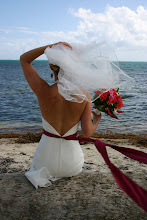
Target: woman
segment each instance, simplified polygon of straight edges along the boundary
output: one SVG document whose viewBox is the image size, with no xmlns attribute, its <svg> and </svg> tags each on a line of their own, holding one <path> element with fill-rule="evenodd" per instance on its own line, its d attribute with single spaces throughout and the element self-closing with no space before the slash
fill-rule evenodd
<svg viewBox="0 0 147 220">
<path fill-rule="evenodd" d="M 93 124 L 91 118 L 92 103 L 85 100 L 80 103 L 75 102 L 71 102 L 65 99 L 58 91 L 58 81 L 53 85 L 49 87 L 48 83 L 41 78 L 33 67 L 31 62 L 43 54 L 46 48 L 51 48 L 56 45 L 60 44 L 72 50 L 72 46 L 65 42 L 60 42 L 58 43 L 49 45 L 34 49 L 23 54 L 20 58 L 21 65 L 26 79 L 29 85 L 37 97 L 42 117 L 43 128 L 47 131 L 53 134 L 59 135 L 64 137 L 73 134 L 77 131 L 79 121 L 81 121 L 81 125 L 83 136 L 87 137 L 91 136 L 95 131 L 98 125 L 102 115 L 97 116 L 94 112 L 93 114 Z M 36 188 L 41 187 L 47 186 L 51 184 L 49 180 L 54 180 L 57 178 L 73 176 L 78 174 L 82 171 L 82 167 L 84 162 L 84 158 L 83 153 L 78 141 L 69 141 L 62 139 L 58 139 L 51 137 L 49 137 L 43 134 L 34 154 L 32 165 L 30 170 L 26 174 L 27 177 L 32 183 Z M 60 68 L 50 63 L 50 67 L 54 74 L 56 80 L 58 80 L 58 73 Z M 87 99 L 90 100 L 90 95 L 87 91 Z"/>
</svg>

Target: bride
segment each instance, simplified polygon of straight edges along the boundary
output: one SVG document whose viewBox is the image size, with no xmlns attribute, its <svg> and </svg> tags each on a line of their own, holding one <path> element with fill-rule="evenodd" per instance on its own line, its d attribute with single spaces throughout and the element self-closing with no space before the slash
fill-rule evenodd
<svg viewBox="0 0 147 220">
<path fill-rule="evenodd" d="M 25 174 L 28 179 L 36 188 L 41 187 L 45 187 L 51 185 L 51 180 L 54 181 L 59 178 L 75 176 L 81 172 L 84 161 L 84 156 L 76 135 L 78 127 L 78 123 L 81 122 L 81 126 L 82 132 L 85 137 L 91 136 L 95 131 L 101 118 L 101 113 L 98 117 L 93 111 L 93 123 L 91 120 L 92 103 L 91 96 L 92 90 L 106 91 L 117 86 L 121 86 L 128 85 L 129 81 L 133 82 L 131 77 L 127 76 L 117 65 L 116 59 L 109 60 L 109 49 L 107 46 L 105 50 L 101 50 L 101 46 L 107 45 L 103 43 L 98 44 L 94 43 L 87 45 L 70 45 L 64 42 L 61 42 L 49 45 L 29 51 L 20 56 L 20 60 L 23 71 L 27 81 L 33 91 L 37 97 L 42 117 L 43 134 L 39 143 L 36 148 L 30 170 Z M 119 187 L 134 201 L 144 210 L 147 212 L 147 191 L 134 182 L 121 171 L 110 161 L 106 150 L 106 146 L 110 147 L 130 158 L 138 161 L 147 164 L 147 154 L 137 150 L 104 143 L 97 139 L 84 138 L 84 140 L 94 143 L 97 149 L 110 169 Z M 54 85 L 50 86 L 41 78 L 31 64 L 31 62 L 44 53 L 45 53 L 48 59 L 56 81 Z"/>
<path fill-rule="evenodd" d="M 26 79 L 29 85 L 37 97 L 42 117 L 42 123 L 43 127 L 46 131 L 56 135 L 65 137 L 73 134 L 77 131 L 79 122 L 81 122 L 81 126 L 82 132 L 85 137 L 89 137 L 95 132 L 101 118 L 101 113 L 98 117 L 93 111 L 93 123 L 91 119 L 92 103 L 89 101 L 91 98 L 90 94 L 86 90 L 77 88 L 81 93 L 85 95 L 83 99 L 79 102 L 74 101 L 64 97 L 62 91 L 64 92 L 65 86 L 67 88 L 67 84 L 63 83 L 68 81 L 69 76 L 64 79 L 64 82 L 61 81 L 64 77 L 65 73 L 63 69 L 64 62 L 61 62 L 62 54 L 59 54 L 58 66 L 54 62 L 54 58 L 55 60 L 57 55 L 56 47 L 60 46 L 65 49 L 70 53 L 72 50 L 72 46 L 65 42 L 60 42 L 58 43 L 49 45 L 34 49 L 25 53 L 21 55 L 20 60 L 23 71 Z M 82 171 L 82 167 L 84 162 L 84 156 L 78 140 L 72 140 L 58 139 L 53 137 L 49 137 L 43 134 L 39 143 L 35 151 L 32 163 L 30 170 L 26 172 L 26 176 L 29 180 L 36 188 L 49 186 L 51 184 L 50 180 L 54 181 L 55 180 L 62 177 L 69 177 L 74 176 L 78 174 Z M 53 72 L 55 79 L 55 84 L 51 86 L 44 80 L 39 76 L 37 72 L 33 67 L 31 63 L 34 60 L 44 53 L 44 51 L 46 55 L 53 56 L 49 59 L 50 67 Z M 50 53 L 50 49 L 54 48 L 54 53 Z M 69 56 L 67 56 L 65 62 L 69 61 L 68 60 Z M 80 71 L 77 64 L 77 72 Z M 58 75 L 61 71 L 60 78 L 59 80 Z M 77 95 L 71 95 L 72 98 Z M 62 68 L 61 70 L 60 63 Z M 69 88 L 70 91 L 70 85 Z"/>
</svg>

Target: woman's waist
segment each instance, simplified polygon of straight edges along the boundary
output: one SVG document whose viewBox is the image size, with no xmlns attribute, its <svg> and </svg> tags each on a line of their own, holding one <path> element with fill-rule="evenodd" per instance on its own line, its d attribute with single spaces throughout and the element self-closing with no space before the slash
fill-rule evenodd
<svg viewBox="0 0 147 220">
<path fill-rule="evenodd" d="M 67 133 L 62 136 L 60 134 L 52 133 L 52 130 L 51 132 L 46 130 L 43 128 L 43 134 L 46 136 L 53 138 L 61 139 L 70 140 L 76 140 L 77 134 L 77 132 L 72 133 L 68 135 Z"/>
<path fill-rule="evenodd" d="M 44 130 L 52 134 L 64 137 L 71 135 L 77 132 L 78 128 L 78 123 L 68 129 L 65 128 L 65 125 L 64 128 L 62 127 L 58 128 L 60 129 L 55 128 L 57 127 L 52 125 L 48 122 L 42 117 L 42 125 Z"/>
</svg>

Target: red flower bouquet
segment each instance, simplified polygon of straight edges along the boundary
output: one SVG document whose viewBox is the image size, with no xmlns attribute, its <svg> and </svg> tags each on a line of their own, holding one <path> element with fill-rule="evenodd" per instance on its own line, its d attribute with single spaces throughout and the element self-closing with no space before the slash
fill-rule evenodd
<svg viewBox="0 0 147 220">
<path fill-rule="evenodd" d="M 100 111 L 104 112 L 108 115 L 109 115 L 114 118 L 118 119 L 118 117 L 113 113 L 122 113 L 124 112 L 117 110 L 120 109 L 123 105 L 122 98 L 118 92 L 119 90 L 118 88 L 117 91 L 114 89 L 112 89 L 108 91 L 103 93 L 99 91 L 95 91 L 95 95 L 94 99 L 99 96 L 101 96 L 95 100 L 94 103 L 94 108 L 99 110 Z"/>
</svg>

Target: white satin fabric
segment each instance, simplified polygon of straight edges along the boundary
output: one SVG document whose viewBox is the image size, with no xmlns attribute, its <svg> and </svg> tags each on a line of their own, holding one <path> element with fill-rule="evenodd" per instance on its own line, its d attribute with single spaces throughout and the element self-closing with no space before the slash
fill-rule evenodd
<svg viewBox="0 0 147 220">
<path fill-rule="evenodd" d="M 78 174 L 82 171 L 82 167 L 84 163 L 84 155 L 82 151 L 81 147 L 78 141 L 70 141 L 68 140 L 49 137 L 43 134 L 40 141 L 37 146 L 35 151 L 32 163 L 30 170 L 25 173 L 25 174 L 28 179 L 36 188 L 37 190 L 38 186 L 42 187 L 46 187 L 50 185 L 51 185 L 51 180 L 54 181 L 60 178 L 65 177 L 69 177 L 74 176 Z M 43 117 L 42 120 L 43 128 L 47 131 L 53 134 L 60 135 Z M 77 124 L 73 127 L 65 134 L 62 136 L 65 137 L 71 135 L 77 132 L 78 126 L 78 124 Z"/>
</svg>

